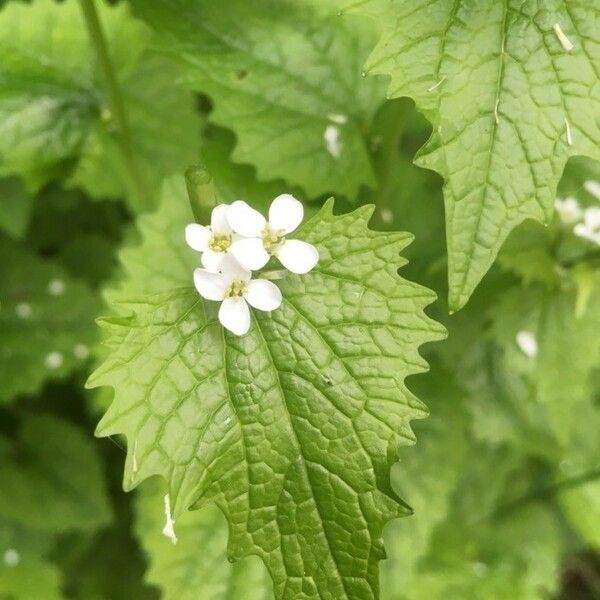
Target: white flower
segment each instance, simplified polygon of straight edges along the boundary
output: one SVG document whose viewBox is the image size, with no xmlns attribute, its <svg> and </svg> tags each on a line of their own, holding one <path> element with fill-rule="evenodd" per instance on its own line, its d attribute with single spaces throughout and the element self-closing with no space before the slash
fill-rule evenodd
<svg viewBox="0 0 600 600">
<path fill-rule="evenodd" d="M 530 331 L 522 330 L 517 333 L 516 338 L 516 342 L 519 348 L 527 357 L 531 358 L 535 358 L 538 354 L 538 344 L 537 339 L 534 333 Z"/>
<path fill-rule="evenodd" d="M 600 200 L 600 182 L 595 180 L 587 180 L 584 184 L 584 188 L 589 194 L 593 195 L 596 199 Z"/>
<path fill-rule="evenodd" d="M 221 273 L 215 273 L 205 269 L 195 269 L 194 274 L 195 287 L 203 298 L 214 301 L 221 301 L 218 317 L 223 326 L 236 335 L 244 335 L 250 329 L 250 313 L 248 304 L 257 309 L 264 311 L 271 311 L 276 309 L 281 305 L 282 297 L 279 288 L 273 283 L 265 279 L 251 279 L 251 272 L 239 265 L 233 256 L 228 254 L 221 262 Z"/>
<path fill-rule="evenodd" d="M 563 200 L 558 197 L 555 201 L 555 208 L 563 225 L 571 225 L 581 220 L 583 212 L 577 200 L 571 196 Z"/>
<path fill-rule="evenodd" d="M 309 243 L 298 240 L 288 240 L 285 236 L 295 230 L 300 224 L 304 215 L 303 204 L 290 195 L 282 194 L 274 199 L 269 209 L 269 220 L 243 201 L 238 200 L 232 203 L 227 212 L 227 218 L 233 231 L 246 239 L 235 240 L 231 246 L 231 252 L 242 266 L 250 271 L 262 268 L 268 261 L 271 256 L 276 256 L 283 265 L 290 271 L 297 274 L 307 273 L 315 266 L 319 258 L 317 249 Z"/>
<path fill-rule="evenodd" d="M 228 251 L 235 237 L 226 217 L 228 206 L 227 204 L 220 204 L 212 209 L 210 226 L 205 226 L 194 223 L 186 226 L 185 233 L 186 242 L 193 249 L 202 253 L 201 261 L 203 266 L 208 270 L 212 272 L 219 272 L 221 262 Z"/>
<path fill-rule="evenodd" d="M 584 222 L 576 225 L 574 229 L 575 235 L 589 240 L 597 245 L 600 245 L 600 207 L 589 207 L 584 212 Z"/>
</svg>

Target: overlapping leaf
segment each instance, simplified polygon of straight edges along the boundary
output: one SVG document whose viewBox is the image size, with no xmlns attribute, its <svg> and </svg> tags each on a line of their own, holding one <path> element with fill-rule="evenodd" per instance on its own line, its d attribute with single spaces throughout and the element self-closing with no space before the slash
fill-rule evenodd
<svg viewBox="0 0 600 600">
<path fill-rule="evenodd" d="M 301 186 L 312 196 L 334 191 L 353 197 L 361 184 L 375 183 L 369 162 L 366 128 L 383 95 L 382 82 L 362 79 L 360 70 L 374 39 L 367 23 L 345 22 L 310 5 L 292 0 L 262 0 L 250 3 L 240 0 L 229 2 L 226 10 L 215 2 L 191 3 L 184 0 L 141 0 L 133 2 L 136 13 L 160 31 L 159 48 L 183 63 L 185 83 L 195 90 L 209 94 L 214 102 L 212 121 L 234 130 L 238 139 L 233 160 L 256 166 L 260 179 L 284 178 L 290 184 Z"/>
<path fill-rule="evenodd" d="M 128 193 L 133 207 L 150 208 L 156 200 L 156 188 L 162 177 L 175 171 L 197 157 L 199 118 L 194 115 L 192 97 L 173 85 L 174 64 L 147 51 L 151 33 L 143 24 L 131 18 L 126 5 L 111 8 L 99 3 L 101 21 L 105 29 L 110 56 L 121 87 L 130 125 L 133 157 L 126 157 L 116 139 L 118 133 L 107 100 L 103 79 L 77 1 L 71 0 L 60 4 L 47 0 L 36 0 L 33 4 L 11 3 L 0 14 L 0 134 L 0 172 L 20 175 L 32 189 L 37 189 L 49 180 L 70 178 L 71 183 L 82 186 L 93 196 L 116 196 Z"/>
<path fill-rule="evenodd" d="M 382 28 L 382 38 L 366 63 L 369 73 L 391 75 L 390 96 L 411 96 L 434 125 L 432 137 L 420 153 L 418 164 L 435 170 L 444 176 L 449 260 L 450 304 L 455 310 L 464 305 L 494 259 L 509 232 L 524 219 L 531 218 L 546 222 L 550 219 L 556 188 L 568 156 L 581 154 L 600 159 L 600 92 L 597 84 L 600 71 L 600 54 L 596 34 L 600 17 L 600 4 L 586 0 L 490 0 L 474 3 L 464 0 L 375 0 L 364 2 L 344 2 L 376 16 Z M 562 45 L 554 29 L 557 24 L 573 45 L 570 51 Z"/>
<path fill-rule="evenodd" d="M 397 277 L 398 253 L 410 240 L 406 234 L 373 232 L 365 226 L 370 212 L 367 208 L 336 218 L 329 205 L 303 228 L 300 236 L 319 247 L 322 259 L 313 273 L 280 281 L 285 303 L 272 314 L 254 315 L 250 332 L 242 338 L 226 335 L 216 319 L 216 305 L 203 302 L 193 289 L 181 288 L 142 298 L 128 305 L 133 315 L 106 321 L 112 353 L 90 380 L 91 385 L 111 385 L 116 398 L 99 426 L 100 434 L 123 433 L 129 441 L 124 485 L 129 488 L 150 475 L 159 474 L 167 479 L 175 519 L 190 505 L 215 501 L 227 515 L 231 533 L 229 553 L 234 559 L 253 553 L 261 556 L 273 577 L 277 597 L 376 598 L 378 589 L 377 564 L 382 555 L 381 531 L 385 521 L 406 511 L 389 484 L 389 469 L 399 445 L 413 440 L 408 420 L 423 415 L 423 405 L 404 387 L 403 378 L 427 367 L 416 351 L 419 344 L 441 336 L 441 329 L 421 312 L 432 299 L 432 293 Z M 174 264 L 170 272 L 185 286 L 192 273 Z"/>
</svg>

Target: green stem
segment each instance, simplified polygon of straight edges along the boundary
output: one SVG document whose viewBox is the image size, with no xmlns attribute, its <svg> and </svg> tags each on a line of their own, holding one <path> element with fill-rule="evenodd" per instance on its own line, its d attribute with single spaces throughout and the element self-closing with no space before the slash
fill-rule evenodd
<svg viewBox="0 0 600 600">
<path fill-rule="evenodd" d="M 185 175 L 185 180 L 191 208 L 193 214 L 196 222 L 204 224 L 210 224 L 212 209 L 222 201 L 211 175 L 204 165 L 194 165 L 187 168 Z"/>
<path fill-rule="evenodd" d="M 119 143 L 131 178 L 136 190 L 138 204 L 143 206 L 148 204 L 148 197 L 145 193 L 145 188 L 137 166 L 132 148 L 131 136 L 125 106 L 118 81 L 109 55 L 107 42 L 102 28 L 94 0 L 79 0 L 90 40 L 98 59 L 105 82 L 109 105 L 117 127 Z"/>
<path fill-rule="evenodd" d="M 562 491 L 579 486 L 600 478 L 600 469 L 596 468 L 571 478 L 563 480 L 541 489 L 535 490 L 521 497 L 498 508 L 495 512 L 495 517 L 500 519 L 504 517 L 525 505 L 538 500 L 543 500 L 556 495 Z"/>
</svg>

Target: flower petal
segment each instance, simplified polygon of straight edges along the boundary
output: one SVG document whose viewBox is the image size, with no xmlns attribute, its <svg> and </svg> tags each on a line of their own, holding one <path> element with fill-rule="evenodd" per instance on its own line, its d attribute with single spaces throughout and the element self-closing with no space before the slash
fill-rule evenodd
<svg viewBox="0 0 600 600">
<path fill-rule="evenodd" d="M 588 207 L 584 213 L 584 219 L 586 226 L 594 230 L 600 229 L 600 207 Z"/>
<path fill-rule="evenodd" d="M 186 226 L 185 231 L 185 235 L 186 243 L 194 250 L 202 252 L 208 247 L 209 240 L 211 239 L 212 235 L 210 228 L 194 223 Z"/>
<path fill-rule="evenodd" d="M 223 299 L 225 291 L 226 285 L 221 275 L 210 272 L 204 269 L 195 269 L 194 274 L 194 283 L 197 290 L 202 297 L 209 300 L 218 301 Z"/>
<path fill-rule="evenodd" d="M 271 204 L 269 211 L 269 225 L 275 231 L 282 231 L 287 234 L 293 231 L 299 226 L 303 219 L 304 215 L 304 211 L 302 203 L 289 194 L 283 194 L 276 197 Z"/>
<path fill-rule="evenodd" d="M 286 240 L 280 247 L 277 252 L 277 257 L 285 268 L 294 273 L 299 274 L 303 274 L 309 272 L 317 263 L 319 259 L 319 255 L 317 249 L 313 245 L 303 241 L 297 240 Z"/>
<path fill-rule="evenodd" d="M 231 232 L 231 228 L 227 219 L 227 213 L 229 205 L 222 203 L 213 208 L 211 215 L 211 227 L 212 231 L 216 234 L 229 233 Z"/>
<path fill-rule="evenodd" d="M 230 250 L 240 265 L 251 271 L 260 269 L 269 261 L 269 255 L 263 245 L 262 239 L 258 238 L 243 238 L 236 241 L 231 245 Z"/>
<path fill-rule="evenodd" d="M 223 252 L 218 252 L 208 248 L 202 253 L 201 260 L 203 266 L 207 270 L 213 273 L 218 273 L 221 269 L 221 265 L 223 258 L 227 255 Z"/>
<path fill-rule="evenodd" d="M 239 263 L 232 254 L 225 254 L 221 262 L 221 269 L 222 277 L 226 286 L 236 280 L 245 281 L 249 281 L 251 277 L 251 272 L 247 270 L 241 265 Z"/>
<path fill-rule="evenodd" d="M 250 325 L 250 311 L 247 302 L 242 297 L 231 297 L 225 299 L 221 304 L 218 315 L 219 320 L 224 327 L 233 333 L 241 336 L 248 332 Z"/>
<path fill-rule="evenodd" d="M 244 296 L 248 303 L 255 308 L 264 311 L 271 311 L 276 309 L 281 305 L 282 299 L 282 294 L 278 287 L 271 281 L 264 279 L 251 280 L 248 284 L 248 288 Z"/>
<path fill-rule="evenodd" d="M 227 219 L 231 228 L 237 233 L 246 237 L 259 237 L 266 224 L 266 219 L 257 211 L 248 205 L 245 201 L 237 200 L 230 205 L 227 210 Z"/>
</svg>

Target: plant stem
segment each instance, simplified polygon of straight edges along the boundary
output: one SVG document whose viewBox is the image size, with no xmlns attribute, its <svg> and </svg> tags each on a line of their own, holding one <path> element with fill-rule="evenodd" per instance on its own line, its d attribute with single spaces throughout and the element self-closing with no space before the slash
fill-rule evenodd
<svg viewBox="0 0 600 600">
<path fill-rule="evenodd" d="M 100 21 L 94 0 L 79 0 L 90 40 L 98 59 L 105 82 L 109 105 L 117 127 L 118 139 L 137 197 L 136 202 L 140 207 L 147 206 L 149 201 L 145 191 L 145 187 L 137 166 L 133 152 L 129 125 L 125 106 L 118 81 L 109 55 L 107 42 Z"/>
<path fill-rule="evenodd" d="M 596 468 L 583 473 L 577 476 L 563 480 L 541 489 L 535 490 L 521 497 L 498 508 L 493 515 L 497 518 L 502 518 L 525 505 L 538 500 L 542 500 L 554 496 L 560 492 L 569 489 L 579 486 L 600 478 L 600 469 Z"/>
<path fill-rule="evenodd" d="M 194 165 L 186 168 L 185 177 L 186 185 L 191 208 L 193 215 L 197 223 L 210 223 L 212 209 L 222 201 L 211 175 L 204 165 Z"/>
</svg>

